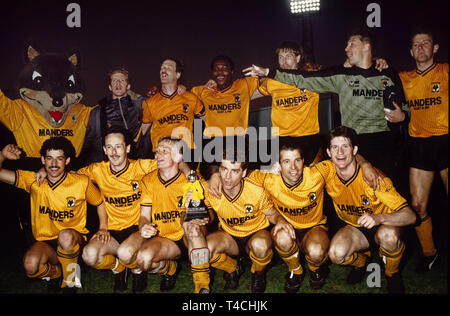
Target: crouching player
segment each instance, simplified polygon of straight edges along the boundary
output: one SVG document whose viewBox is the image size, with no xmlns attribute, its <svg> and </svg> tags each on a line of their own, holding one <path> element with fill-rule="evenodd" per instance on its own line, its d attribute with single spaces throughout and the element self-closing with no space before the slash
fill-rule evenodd
<svg viewBox="0 0 450 316">
<path fill-rule="evenodd" d="M 97 206 L 98 215 L 105 214 L 105 210 L 101 195 L 97 188 L 90 182 L 88 177 L 66 172 L 66 167 L 75 155 L 75 150 L 70 141 L 63 137 L 53 137 L 44 142 L 40 151 L 42 163 L 47 174 L 47 182 L 38 186 L 35 177 L 35 172 L 21 170 L 13 171 L 1 168 L 5 159 L 16 160 L 20 158 L 21 151 L 14 145 L 6 145 L 0 153 L 0 180 L 24 190 L 30 194 L 31 223 L 32 231 L 35 241 L 27 250 L 23 259 L 25 271 L 29 278 L 40 278 L 47 281 L 49 292 L 57 291 L 61 287 L 64 292 L 74 293 L 81 285 L 79 274 L 78 258 L 80 250 L 86 239 L 88 232 L 86 228 L 87 202 Z"/>
<path fill-rule="evenodd" d="M 361 282 L 364 277 L 371 247 L 375 244 L 379 245 L 379 253 L 385 263 L 385 271 L 389 293 L 404 293 L 403 281 L 399 270 L 399 266 L 405 247 L 400 235 L 400 227 L 412 224 L 416 221 L 416 216 L 405 200 L 394 188 L 390 179 L 384 176 L 379 191 L 372 188 L 363 180 L 361 169 L 355 158 L 358 148 L 356 141 L 356 132 L 352 129 L 344 126 L 340 126 L 329 132 L 327 146 L 327 152 L 331 159 L 320 163 L 316 165 L 326 180 L 326 190 L 331 197 L 338 216 L 343 222 L 343 227 L 339 229 L 332 239 L 330 244 L 329 257 L 332 262 L 341 265 L 349 265 L 353 267 L 347 279 L 348 284 Z"/>
<path fill-rule="evenodd" d="M 230 153 L 225 152 L 219 168 L 220 179 L 224 194 L 219 199 L 208 192 L 205 195 L 207 206 L 214 210 L 219 220 L 219 230 L 208 234 L 202 245 L 201 240 L 203 235 L 196 230 L 201 223 L 194 223 L 184 224 L 188 238 L 196 237 L 196 249 L 206 248 L 209 253 L 209 262 L 205 262 L 194 270 L 194 280 L 201 279 L 202 285 L 196 284 L 196 291 L 200 291 L 205 288 L 204 292 L 209 292 L 209 277 L 207 273 L 210 266 L 225 271 L 225 289 L 237 289 L 239 285 L 239 279 L 244 271 L 242 260 L 244 255 L 248 255 L 252 263 L 251 268 L 251 289 L 253 293 L 264 293 L 266 286 L 266 268 L 271 261 L 273 255 L 270 223 L 275 224 L 273 231 L 285 230 L 294 239 L 296 234 L 292 228 L 273 207 L 271 200 L 263 188 L 245 179 L 248 164 L 242 156 L 235 151 Z M 196 273 L 202 273 L 204 277 L 196 277 Z"/>
<path fill-rule="evenodd" d="M 167 137 L 161 137 L 158 142 L 155 154 L 157 169 L 142 178 L 141 212 L 139 222 L 139 234 L 144 240 L 137 250 L 136 259 L 137 266 L 141 269 L 150 273 L 156 273 L 161 275 L 160 291 L 169 291 L 175 286 L 178 269 L 177 259 L 187 256 L 187 250 L 184 240 L 184 231 L 180 220 L 184 214 L 184 208 L 180 204 L 183 193 L 183 187 L 187 182 L 186 176 L 178 168 L 182 158 L 182 145 L 179 139 Z"/>
</svg>

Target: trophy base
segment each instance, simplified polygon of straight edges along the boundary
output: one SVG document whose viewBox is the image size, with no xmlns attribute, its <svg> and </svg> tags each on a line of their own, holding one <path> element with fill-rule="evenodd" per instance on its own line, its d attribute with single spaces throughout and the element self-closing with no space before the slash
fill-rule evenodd
<svg viewBox="0 0 450 316">
<path fill-rule="evenodd" d="M 209 218 L 209 215 L 207 210 L 206 207 L 188 207 L 185 221 L 189 221 L 194 219 L 198 219 Z"/>
</svg>

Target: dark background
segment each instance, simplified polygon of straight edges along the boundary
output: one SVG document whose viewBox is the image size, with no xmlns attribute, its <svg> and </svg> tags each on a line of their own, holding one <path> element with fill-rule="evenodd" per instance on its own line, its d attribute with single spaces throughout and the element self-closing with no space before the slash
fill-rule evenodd
<svg viewBox="0 0 450 316">
<path fill-rule="evenodd" d="M 130 70 L 132 89 L 140 93 L 145 93 L 148 87 L 159 82 L 159 65 L 164 57 L 174 55 L 184 60 L 186 67 L 184 82 L 188 88 L 205 82 L 210 78 L 209 63 L 217 54 L 226 54 L 233 58 L 236 64 L 236 77 L 241 75 L 240 70 L 253 63 L 269 66 L 276 64 L 275 53 L 276 46 L 283 40 L 302 41 L 302 28 L 301 17 L 290 15 L 288 0 L 192 1 L 172 0 L 168 1 L 45 1 L 18 0 L 2 3 L 2 15 L 0 19 L 0 87 L 9 98 L 17 97 L 17 77 L 24 64 L 25 47 L 32 42 L 42 50 L 56 52 L 67 52 L 75 48 L 81 52 L 81 73 L 88 88 L 82 103 L 92 105 L 108 93 L 106 75 L 109 69 L 119 64 Z M 340 0 L 322 0 L 321 13 L 311 16 L 315 61 L 325 66 L 340 64 L 345 60 L 344 49 L 350 30 L 364 25 L 369 14 L 366 10 L 368 4 L 374 2 L 381 6 L 381 28 L 374 28 L 379 44 L 376 54 L 386 59 L 398 71 L 414 68 L 413 61 L 409 54 L 409 34 L 411 26 L 425 24 L 433 27 L 441 47 L 437 57 L 439 61 L 448 61 L 448 1 L 431 0 L 423 1 L 398 0 L 394 1 Z M 81 7 L 81 28 L 69 28 L 66 24 L 66 6 L 72 2 L 78 3 Z"/>
</svg>

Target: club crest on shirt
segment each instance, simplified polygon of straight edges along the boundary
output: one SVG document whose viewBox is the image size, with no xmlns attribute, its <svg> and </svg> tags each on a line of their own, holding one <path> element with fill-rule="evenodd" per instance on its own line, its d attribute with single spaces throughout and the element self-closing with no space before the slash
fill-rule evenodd
<svg viewBox="0 0 450 316">
<path fill-rule="evenodd" d="M 368 206 L 370 205 L 370 201 L 368 197 L 364 195 L 361 195 L 362 205 L 364 206 Z"/>
<path fill-rule="evenodd" d="M 312 203 L 316 201 L 317 197 L 315 192 L 310 192 L 308 196 L 309 198 L 310 203 Z"/>
<path fill-rule="evenodd" d="M 233 94 L 234 98 L 236 103 L 240 103 L 241 99 L 240 101 L 240 94 Z"/>
<path fill-rule="evenodd" d="M 183 111 L 184 113 L 188 113 L 189 106 L 190 105 L 186 104 L 183 103 L 182 107 L 183 105 Z"/>
<path fill-rule="evenodd" d="M 249 204 L 246 204 L 245 207 L 245 211 L 248 215 L 249 214 L 253 212 L 253 205 Z"/>
<path fill-rule="evenodd" d="M 139 189 L 139 181 L 135 180 L 133 180 L 132 179 L 131 184 L 133 191 L 135 191 Z"/>
<path fill-rule="evenodd" d="M 432 82 L 431 84 L 432 88 L 432 92 L 434 93 L 438 93 L 440 90 L 440 82 Z"/>
<path fill-rule="evenodd" d="M 69 208 L 73 208 L 75 205 L 76 198 L 74 197 L 68 197 L 66 198 L 67 202 L 67 207 Z"/>
<path fill-rule="evenodd" d="M 360 81 L 358 80 L 350 80 L 348 83 L 349 87 L 359 87 L 360 83 Z"/>
</svg>

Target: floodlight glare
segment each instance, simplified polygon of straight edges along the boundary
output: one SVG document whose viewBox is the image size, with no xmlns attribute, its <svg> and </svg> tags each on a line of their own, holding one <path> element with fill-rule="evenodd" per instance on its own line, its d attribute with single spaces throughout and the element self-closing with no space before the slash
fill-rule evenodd
<svg viewBox="0 0 450 316">
<path fill-rule="evenodd" d="M 290 0 L 290 9 L 292 14 L 299 14 L 304 13 L 315 12 L 320 10 L 320 0 Z"/>
</svg>

